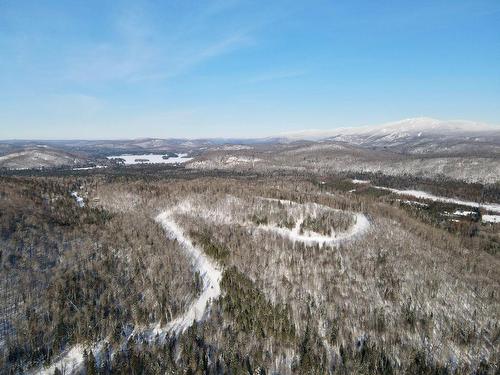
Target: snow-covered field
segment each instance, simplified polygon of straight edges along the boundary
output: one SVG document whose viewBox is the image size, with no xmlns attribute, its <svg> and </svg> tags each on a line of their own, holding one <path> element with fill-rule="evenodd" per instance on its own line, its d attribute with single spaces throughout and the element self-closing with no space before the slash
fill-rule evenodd
<svg viewBox="0 0 500 375">
<path fill-rule="evenodd" d="M 500 215 L 490 215 L 486 214 L 481 216 L 481 221 L 484 223 L 500 223 Z M 446 216 L 465 216 L 463 217 L 471 216 L 475 214 L 475 213 L 476 212 L 472 211 L 457 210 L 452 214 L 445 213 Z M 458 220 L 454 220 L 452 221 L 456 221 Z"/>
<path fill-rule="evenodd" d="M 148 154 L 136 155 L 126 154 L 106 157 L 111 160 L 114 159 L 123 159 L 125 165 L 142 164 L 175 164 L 184 163 L 189 161 L 194 158 L 187 157 L 188 154 L 179 153 L 177 157 L 170 157 L 165 159 L 163 158 L 164 154 Z"/>
</svg>

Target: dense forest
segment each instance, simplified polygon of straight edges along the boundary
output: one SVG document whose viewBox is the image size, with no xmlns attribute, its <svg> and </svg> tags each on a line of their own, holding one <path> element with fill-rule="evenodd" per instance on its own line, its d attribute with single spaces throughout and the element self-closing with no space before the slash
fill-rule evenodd
<svg viewBox="0 0 500 375">
<path fill-rule="evenodd" d="M 176 248 L 176 244 L 166 240 L 163 231 L 151 218 L 140 214 L 133 217 L 88 206 L 80 208 L 69 194 L 75 189 L 80 190 L 82 182 L 76 180 L 42 179 L 32 180 L 2 179 L 1 189 L 2 207 L 0 218 L 2 233 L 2 308 L 5 312 L 2 317 L 3 365 L 15 373 L 30 363 L 48 363 L 53 356 L 72 343 L 94 341 L 109 335 L 111 343 L 117 343 L 130 325 L 168 319 L 182 311 L 197 292 L 194 278 L 189 263 Z"/>
<path fill-rule="evenodd" d="M 83 347 L 83 361 L 77 371 L 92 374 L 195 373 L 224 374 L 305 374 L 494 374 L 499 372 L 500 308 L 499 224 L 482 223 L 477 216 L 463 217 L 457 223 L 440 214 L 458 208 L 430 201 L 427 206 L 408 205 L 387 192 L 377 193 L 365 187 L 351 194 L 350 176 L 342 175 L 321 178 L 278 173 L 269 176 L 227 172 L 185 171 L 175 167 L 160 170 L 148 168 L 93 173 L 38 172 L 32 175 L 1 177 L 0 184 L 0 298 L 0 368 L 2 373 L 38 373 L 73 348 Z M 155 218 L 165 210 L 195 247 L 199 247 L 222 272 L 219 297 L 209 301 L 205 315 L 179 334 L 163 329 L 205 291 L 204 276 L 197 271 L 182 241 L 168 233 Z M 360 175 L 389 186 L 417 188 L 411 182 Z M 478 186 L 464 184 L 459 190 L 466 199 L 478 198 Z M 351 238 L 361 217 L 366 217 L 370 226 Z M 483 189 L 482 199 L 495 200 L 498 188 Z M 444 182 L 436 182 L 437 190 L 444 192 Z M 65 373 L 66 368 L 54 368 L 54 373 Z M 81 207 L 74 197 L 83 198 Z"/>
</svg>

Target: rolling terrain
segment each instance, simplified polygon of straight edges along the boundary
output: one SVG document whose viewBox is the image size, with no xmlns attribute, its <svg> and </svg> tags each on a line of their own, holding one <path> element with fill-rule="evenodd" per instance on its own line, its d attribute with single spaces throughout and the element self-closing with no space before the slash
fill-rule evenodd
<svg viewBox="0 0 500 375">
<path fill-rule="evenodd" d="M 11 150 L 3 155 L 0 154 L 0 168 L 11 169 L 23 169 L 44 168 L 48 168 L 66 166 L 76 166 L 88 163 L 85 156 L 67 152 L 59 149 L 50 148 L 43 145 L 43 146 L 23 148 Z"/>
<path fill-rule="evenodd" d="M 454 370 L 458 374 L 479 370 L 494 373 L 498 365 L 498 302 L 500 237 L 498 224 L 480 219 L 475 215 L 497 214 L 495 206 L 470 207 L 465 200 L 445 201 L 433 198 L 439 195 L 416 195 L 402 189 L 378 189 L 382 180 L 356 180 L 334 175 L 322 180 L 291 172 L 281 175 L 234 173 L 231 178 L 205 175 L 188 169 L 168 170 L 166 177 L 148 177 L 148 169 L 166 168 L 143 165 L 143 176 L 110 170 L 88 171 L 83 177 L 78 170 L 61 176 L 2 177 L 2 308 L 1 366 L 5 371 L 52 374 L 56 369 L 68 373 L 91 372 L 141 372 L 145 373 L 197 371 L 204 373 L 428 373 Z M 473 198 L 475 186 L 463 185 L 463 194 Z M 446 191 L 435 181 L 436 190 Z"/>
<path fill-rule="evenodd" d="M 72 142 L 33 146 L 16 144 L 5 148 L 0 178 L 0 372 L 10 374 L 112 374 L 117 373 L 304 374 L 495 374 L 499 372 L 500 250 L 500 158 L 490 153 L 486 142 L 496 143 L 494 135 L 480 142 L 478 153 L 447 151 L 441 148 L 451 140 L 435 133 L 433 146 L 422 154 L 417 151 L 426 132 L 455 132 L 457 141 L 462 123 L 448 126 L 421 118 L 340 139 L 330 134 L 320 139 L 284 139 L 180 144 L 170 140 L 143 144 L 114 141 L 117 147 L 82 141 L 80 150 L 71 152 Z"/>
<path fill-rule="evenodd" d="M 466 121 L 443 121 L 427 118 L 414 118 L 377 126 L 337 129 L 330 131 L 308 131 L 285 134 L 276 137 L 247 139 L 148 139 L 101 141 L 46 141 L 33 148 L 34 141 L 5 141 L 1 143 L 5 149 L 0 157 L 0 168 L 13 169 L 22 169 L 46 167 L 79 167 L 112 166 L 117 165 L 110 158 L 119 158 L 121 154 L 133 161 L 147 160 L 149 154 L 154 161 L 182 155 L 188 159 L 178 161 L 193 169 L 243 171 L 254 170 L 261 173 L 284 170 L 305 171 L 319 175 L 342 172 L 365 173 L 381 173 L 392 176 L 441 177 L 473 183 L 493 184 L 500 180 L 500 131 L 497 127 Z"/>
</svg>

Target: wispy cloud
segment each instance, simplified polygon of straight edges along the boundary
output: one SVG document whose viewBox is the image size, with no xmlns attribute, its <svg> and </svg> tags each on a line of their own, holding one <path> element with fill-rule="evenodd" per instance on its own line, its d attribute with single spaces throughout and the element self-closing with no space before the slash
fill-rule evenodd
<svg viewBox="0 0 500 375">
<path fill-rule="evenodd" d="M 249 84 L 254 84 L 267 82 L 271 81 L 288 79 L 295 78 L 303 76 L 307 74 L 307 70 L 284 70 L 282 71 L 277 71 L 264 73 L 256 75 L 244 81 L 244 83 Z"/>
<path fill-rule="evenodd" d="M 115 17 L 115 35 L 109 40 L 89 44 L 78 49 L 69 59 L 68 64 L 69 68 L 66 77 L 72 80 L 80 82 L 107 82 L 116 81 L 135 82 L 147 80 L 160 80 L 174 77 L 184 73 L 204 62 L 232 52 L 236 50 L 253 44 L 254 41 L 247 30 L 230 30 L 214 35 L 205 35 L 194 37 L 190 34 L 205 27 L 206 18 L 217 14 L 226 8 L 221 5 L 216 8 L 212 5 L 206 9 L 202 9 L 189 30 L 168 36 L 164 39 L 157 37 L 154 29 L 159 26 L 154 25 L 144 9 L 122 12 Z"/>
</svg>

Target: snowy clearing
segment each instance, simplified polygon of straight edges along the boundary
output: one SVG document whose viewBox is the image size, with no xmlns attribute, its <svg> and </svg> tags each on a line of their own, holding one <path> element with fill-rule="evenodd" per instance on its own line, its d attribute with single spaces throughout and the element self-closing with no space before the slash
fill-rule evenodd
<svg viewBox="0 0 500 375">
<path fill-rule="evenodd" d="M 125 165 L 144 164 L 178 164 L 188 162 L 194 158 L 187 157 L 188 154 L 184 153 L 180 153 L 175 157 L 168 157 L 167 159 L 165 154 L 148 154 L 136 155 L 126 154 L 114 156 L 108 156 L 107 158 L 111 160 L 114 159 L 123 159 Z"/>
</svg>

